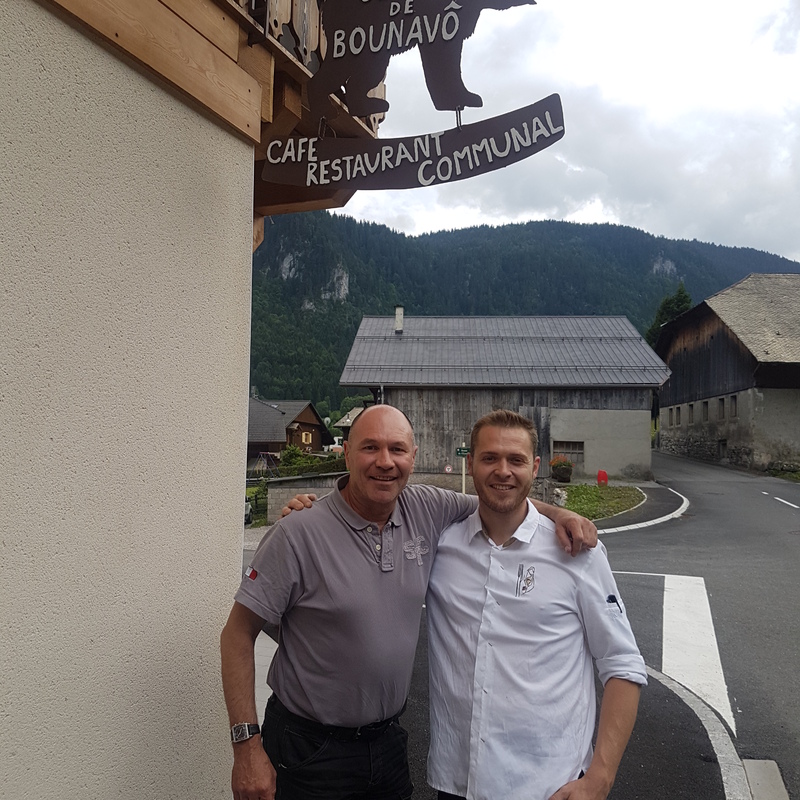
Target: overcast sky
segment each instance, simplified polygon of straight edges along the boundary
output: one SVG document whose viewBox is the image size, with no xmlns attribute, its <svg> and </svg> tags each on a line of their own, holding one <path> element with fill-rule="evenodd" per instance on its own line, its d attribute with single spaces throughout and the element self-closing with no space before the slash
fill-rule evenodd
<svg viewBox="0 0 800 800">
<path fill-rule="evenodd" d="M 464 110 L 462 122 L 475 122 L 533 103 L 555 92 L 562 96 L 566 136 L 544 152 L 493 173 L 443 186 L 400 191 L 358 192 L 341 212 L 411 234 L 483 224 L 494 225 L 540 219 L 621 223 L 659 235 L 758 248 L 800 261 L 800 0 L 674 0 L 670 3 L 647 0 L 541 0 L 537 5 L 482 13 L 475 34 L 465 43 L 462 73 L 467 88 L 483 97 L 484 108 Z M 416 50 L 392 59 L 386 81 L 390 109 L 379 133 L 382 139 L 454 128 L 455 113 L 435 111 L 429 98 Z"/>
</svg>

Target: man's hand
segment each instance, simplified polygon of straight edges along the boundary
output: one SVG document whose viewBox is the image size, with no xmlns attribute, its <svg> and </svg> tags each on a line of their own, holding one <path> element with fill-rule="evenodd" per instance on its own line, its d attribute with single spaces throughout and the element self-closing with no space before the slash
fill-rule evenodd
<svg viewBox="0 0 800 800">
<path fill-rule="evenodd" d="M 549 800 L 606 800 L 611 786 L 604 781 L 594 782 L 588 772 L 583 777 L 566 784 L 557 791 Z"/>
<path fill-rule="evenodd" d="M 231 782 L 234 800 L 274 800 L 276 789 L 276 772 L 272 765 L 263 748 L 260 737 L 256 736 L 243 742 L 234 744 L 234 764 Z"/>
<path fill-rule="evenodd" d="M 556 536 L 565 551 L 575 557 L 583 548 L 592 549 L 598 544 L 597 529 L 594 523 L 576 513 L 560 507 L 550 505 L 533 499 L 533 504 L 539 512 L 553 521 L 556 527 Z"/>
<path fill-rule="evenodd" d="M 287 502 L 287 505 L 282 508 L 281 513 L 282 517 L 289 515 L 293 511 L 298 511 L 307 508 L 311 508 L 313 501 L 317 499 L 317 494 L 299 494 Z"/>
</svg>

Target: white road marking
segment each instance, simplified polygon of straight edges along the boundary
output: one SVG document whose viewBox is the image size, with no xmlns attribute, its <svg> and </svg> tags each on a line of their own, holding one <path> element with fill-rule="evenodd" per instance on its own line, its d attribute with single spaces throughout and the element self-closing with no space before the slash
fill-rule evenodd
<svg viewBox="0 0 800 800">
<path fill-rule="evenodd" d="M 687 498 L 671 488 L 669 490 L 681 498 L 682 502 L 680 507 L 675 511 L 659 518 L 626 526 L 612 528 L 608 528 L 598 531 L 598 536 L 610 533 L 623 532 L 636 529 L 653 526 L 670 520 L 682 516 L 691 503 Z M 644 497 L 646 502 L 646 492 Z"/>
<path fill-rule="evenodd" d="M 791 507 L 796 509 L 800 509 L 800 506 L 794 504 L 779 497 L 775 496 L 774 499 Z"/>
<path fill-rule="evenodd" d="M 789 796 L 784 783 L 777 763 L 769 760 L 754 760 L 746 759 L 742 762 L 752 795 L 753 800 L 789 800 Z"/>
<path fill-rule="evenodd" d="M 751 794 L 745 770 L 727 730 L 714 713 L 695 695 L 666 675 L 647 667 L 648 675 L 657 680 L 672 691 L 693 710 L 705 728 L 719 764 L 726 800 L 752 800 Z"/>
<path fill-rule="evenodd" d="M 735 734 L 736 728 L 720 658 L 704 579 L 700 577 L 664 575 L 664 586 L 662 656 L 662 671 L 698 695 L 722 716 Z"/>
</svg>

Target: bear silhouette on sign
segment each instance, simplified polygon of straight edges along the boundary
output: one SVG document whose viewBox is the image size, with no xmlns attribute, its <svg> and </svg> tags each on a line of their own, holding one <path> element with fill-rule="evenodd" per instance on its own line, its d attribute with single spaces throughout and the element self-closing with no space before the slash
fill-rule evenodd
<svg viewBox="0 0 800 800">
<path fill-rule="evenodd" d="M 351 115 L 361 117 L 386 111 L 390 105 L 383 99 L 369 96 L 369 92 L 383 81 L 391 56 L 419 46 L 427 88 L 437 110 L 452 110 L 482 106 L 482 97 L 466 89 L 461 76 L 461 58 L 463 43 L 474 31 L 481 11 L 485 8 L 504 10 L 515 6 L 535 4 L 535 0 L 320 0 L 322 25 L 327 41 L 327 51 L 319 69 L 307 85 L 309 106 L 314 119 L 335 115 L 328 96 L 344 88 L 346 102 Z"/>
</svg>

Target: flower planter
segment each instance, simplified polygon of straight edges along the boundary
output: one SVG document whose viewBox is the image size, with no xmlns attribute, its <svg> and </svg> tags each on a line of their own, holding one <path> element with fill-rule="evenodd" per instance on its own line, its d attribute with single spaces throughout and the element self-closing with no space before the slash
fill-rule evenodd
<svg viewBox="0 0 800 800">
<path fill-rule="evenodd" d="M 554 480 L 563 483 L 569 483 L 571 479 L 572 471 L 571 467 L 555 466 L 551 468 L 551 475 Z"/>
</svg>

